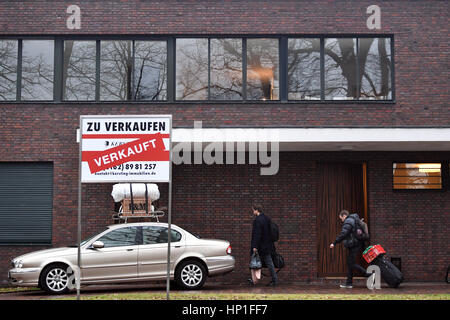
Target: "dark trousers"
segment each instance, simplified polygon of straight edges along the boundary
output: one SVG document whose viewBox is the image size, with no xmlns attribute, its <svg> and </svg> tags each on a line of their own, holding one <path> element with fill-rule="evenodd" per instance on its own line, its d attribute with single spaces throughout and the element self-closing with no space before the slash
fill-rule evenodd
<svg viewBox="0 0 450 320">
<path fill-rule="evenodd" d="M 353 275 L 353 270 L 358 270 L 362 272 L 365 277 L 369 277 L 371 274 L 367 273 L 367 271 L 361 266 L 356 263 L 356 257 L 362 248 L 359 246 L 358 246 L 351 248 L 347 248 L 348 252 L 347 261 L 347 277 L 346 284 L 348 285 L 352 285 Z"/>
<path fill-rule="evenodd" d="M 271 255 L 269 254 L 270 255 L 266 255 L 262 256 L 262 260 L 263 259 L 266 266 L 269 270 L 271 275 L 272 281 L 273 282 L 278 282 L 277 276 Z"/>
</svg>

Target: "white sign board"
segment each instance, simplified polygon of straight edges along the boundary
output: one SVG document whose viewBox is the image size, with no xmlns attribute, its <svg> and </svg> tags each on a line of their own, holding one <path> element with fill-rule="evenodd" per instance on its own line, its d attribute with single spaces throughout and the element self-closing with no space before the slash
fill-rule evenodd
<svg viewBox="0 0 450 320">
<path fill-rule="evenodd" d="M 128 116 L 92 115 L 80 116 L 81 179 L 82 183 L 136 182 L 170 182 L 169 166 L 170 162 L 170 140 L 172 121 L 172 115 L 134 115 Z"/>
</svg>

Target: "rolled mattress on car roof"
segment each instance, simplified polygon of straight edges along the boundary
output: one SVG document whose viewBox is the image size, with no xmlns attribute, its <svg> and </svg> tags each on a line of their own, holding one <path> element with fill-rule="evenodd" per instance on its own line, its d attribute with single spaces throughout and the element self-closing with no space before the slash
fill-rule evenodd
<svg viewBox="0 0 450 320">
<path fill-rule="evenodd" d="M 133 183 L 130 189 L 130 183 L 122 183 L 113 185 L 113 189 L 111 194 L 115 202 L 119 202 L 123 200 L 123 199 L 127 199 L 131 198 L 131 189 L 133 193 L 133 197 L 144 198 L 146 189 L 149 200 L 154 201 L 159 199 L 160 195 L 159 189 L 157 185 L 148 183 L 147 184 L 143 183 Z"/>
</svg>

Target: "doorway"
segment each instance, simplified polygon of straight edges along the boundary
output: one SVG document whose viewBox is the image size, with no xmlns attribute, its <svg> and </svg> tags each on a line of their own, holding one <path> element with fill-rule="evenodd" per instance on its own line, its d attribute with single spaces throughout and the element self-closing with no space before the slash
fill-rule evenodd
<svg viewBox="0 0 450 320">
<path fill-rule="evenodd" d="M 366 163 L 317 163 L 317 170 L 318 183 L 317 192 L 317 225 L 318 261 L 318 277 L 346 277 L 346 257 L 347 253 L 342 243 L 330 250 L 329 246 L 340 232 L 342 227 L 342 223 L 338 217 L 339 212 L 344 209 L 348 210 L 351 213 L 358 213 L 360 218 L 364 218 L 364 221 L 368 221 L 367 204 L 367 170 Z M 360 264 L 364 267 L 368 266 L 363 263 L 362 255 L 359 258 Z"/>
</svg>

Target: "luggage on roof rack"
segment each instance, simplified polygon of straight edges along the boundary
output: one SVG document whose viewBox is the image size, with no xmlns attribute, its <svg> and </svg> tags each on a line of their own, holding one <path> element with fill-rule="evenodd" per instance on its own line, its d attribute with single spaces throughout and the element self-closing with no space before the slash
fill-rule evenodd
<svg viewBox="0 0 450 320">
<path fill-rule="evenodd" d="M 115 202 L 121 202 L 121 206 L 118 212 L 113 213 L 113 220 L 122 220 L 126 223 L 129 218 L 156 218 L 157 222 L 159 222 L 159 218 L 165 215 L 165 212 L 161 210 L 155 211 L 152 201 L 158 200 L 160 195 L 158 187 L 156 184 L 139 183 L 122 183 L 113 185 L 113 190 L 111 194 Z"/>
</svg>

